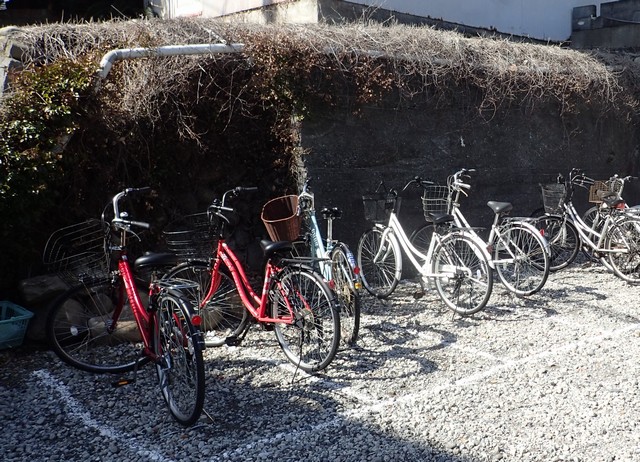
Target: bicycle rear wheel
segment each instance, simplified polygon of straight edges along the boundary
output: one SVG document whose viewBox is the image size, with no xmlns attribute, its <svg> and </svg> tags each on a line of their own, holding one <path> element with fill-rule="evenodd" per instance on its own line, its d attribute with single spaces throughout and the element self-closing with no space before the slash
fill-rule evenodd
<svg viewBox="0 0 640 462">
<path fill-rule="evenodd" d="M 346 246 L 341 243 L 334 247 L 331 253 L 331 262 L 332 266 L 331 273 L 334 289 L 340 304 L 340 324 L 341 330 L 340 334 L 341 340 L 346 345 L 351 346 L 355 344 L 358 338 L 360 322 L 360 295 L 355 287 L 358 281 L 358 277 L 355 273 L 353 256 Z"/>
<path fill-rule="evenodd" d="M 191 261 L 179 265 L 168 272 L 163 278 L 172 278 L 185 279 L 197 283 L 199 287 L 191 289 L 182 289 L 183 293 L 198 311 L 202 318 L 200 328 L 204 336 L 205 346 L 214 347 L 224 345 L 227 338 L 237 336 L 244 330 L 249 319 L 249 315 L 243 304 L 237 291 L 233 280 L 227 273 L 221 270 L 217 287 L 204 306 L 200 307 L 201 302 L 209 291 L 212 283 L 212 270 L 208 262 L 202 261 Z"/>
<path fill-rule="evenodd" d="M 432 271 L 435 275 L 435 285 L 438 293 L 443 302 L 454 312 L 463 316 L 467 316 L 477 313 L 485 307 L 489 300 L 492 291 L 493 281 L 491 268 L 479 245 L 468 237 L 458 233 L 452 233 L 443 237 L 435 248 L 432 263 Z"/>
<path fill-rule="evenodd" d="M 411 244 L 421 253 L 425 256 L 427 255 L 431 240 L 436 228 L 432 223 L 425 223 L 415 230 L 414 230 L 409 239 Z"/>
<path fill-rule="evenodd" d="M 156 363 L 156 370 L 162 394 L 174 418 L 181 424 L 185 426 L 191 425 L 199 419 L 203 408 L 205 392 L 205 383 L 201 333 L 191 322 L 190 303 L 171 293 L 166 293 L 158 296 L 158 305 L 156 314 L 152 347 L 157 358 Z"/>
<path fill-rule="evenodd" d="M 618 220 L 608 229 L 605 244 L 605 248 L 608 252 L 608 262 L 615 275 L 628 282 L 635 283 L 640 282 L 640 220 L 636 218 L 626 217 Z"/>
<path fill-rule="evenodd" d="M 294 317 L 292 324 L 276 322 L 274 326 L 275 335 L 287 359 L 297 367 L 307 372 L 315 372 L 325 369 L 335 357 L 340 343 L 340 319 L 333 293 L 318 274 L 302 266 L 290 266 L 283 269 L 278 276 L 274 278 L 268 290 L 272 317 L 277 318 L 289 317 L 292 312 Z"/>
<path fill-rule="evenodd" d="M 101 279 L 83 282 L 60 295 L 50 306 L 46 324 L 47 337 L 52 350 L 66 363 L 81 370 L 97 373 L 121 373 L 133 370 L 136 364 L 148 361 L 142 354 L 143 348 L 141 336 L 121 280 Z M 114 312 L 121 307 L 121 314 L 115 319 Z"/>
<path fill-rule="evenodd" d="M 369 293 L 379 298 L 386 298 L 395 290 L 401 278 L 402 266 L 400 248 L 396 238 L 388 234 L 383 238 L 384 227 L 376 226 L 366 231 L 360 238 L 357 250 L 357 261 L 361 271 L 363 285 Z"/>
<path fill-rule="evenodd" d="M 565 268 L 575 260 L 581 247 L 581 241 L 577 230 L 574 224 L 562 217 L 557 215 L 548 215 L 540 217 L 535 223 L 535 227 L 539 229 L 549 245 L 550 261 L 550 271 L 556 271 Z"/>
<path fill-rule="evenodd" d="M 548 245 L 541 237 L 537 230 L 516 222 L 509 222 L 500 228 L 500 234 L 494 243 L 494 254 L 495 268 L 499 278 L 505 287 L 514 294 L 522 296 L 532 295 L 542 289 L 548 277 L 550 264 L 549 263 Z"/>
</svg>

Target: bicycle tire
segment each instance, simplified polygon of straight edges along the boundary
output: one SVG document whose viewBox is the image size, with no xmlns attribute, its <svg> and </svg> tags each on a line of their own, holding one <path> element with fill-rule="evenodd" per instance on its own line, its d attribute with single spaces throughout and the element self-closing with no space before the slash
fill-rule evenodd
<svg viewBox="0 0 640 462">
<path fill-rule="evenodd" d="M 492 292 L 493 284 L 493 277 L 490 265 L 480 246 L 473 239 L 460 233 L 451 233 L 444 236 L 435 248 L 432 263 L 432 271 L 434 275 L 448 274 L 453 276 L 435 276 L 435 287 L 441 299 L 449 309 L 462 316 L 470 316 L 484 309 L 488 302 Z"/>
<path fill-rule="evenodd" d="M 605 249 L 607 249 L 607 260 L 614 274 L 625 281 L 632 283 L 636 283 L 640 282 L 640 219 L 629 217 L 625 217 L 616 221 L 608 230 L 605 240 Z"/>
<path fill-rule="evenodd" d="M 157 358 L 155 362 L 157 375 L 162 395 L 174 419 L 184 426 L 189 426 L 193 424 L 199 419 L 203 409 L 205 393 L 205 375 L 202 345 L 201 332 L 191 323 L 191 306 L 189 301 L 169 292 L 158 296 L 152 340 L 152 348 Z"/>
<path fill-rule="evenodd" d="M 339 243 L 331 250 L 331 258 L 332 268 L 331 273 L 332 277 L 333 287 L 340 305 L 340 334 L 341 342 L 349 346 L 354 346 L 358 338 L 360 323 L 361 308 L 360 295 L 356 288 L 356 284 L 358 277 L 355 272 L 353 256 L 347 246 L 343 243 Z"/>
<path fill-rule="evenodd" d="M 582 215 L 582 219 L 585 224 L 591 228 L 597 231 L 602 228 L 603 220 L 599 220 L 600 215 L 598 206 L 592 206 Z"/>
<path fill-rule="evenodd" d="M 546 212 L 544 207 L 538 207 L 528 216 L 531 218 L 539 218 L 545 215 Z"/>
<path fill-rule="evenodd" d="M 362 282 L 367 291 L 378 298 L 383 299 L 392 294 L 400 281 L 402 270 L 402 262 L 399 244 L 395 238 L 390 234 L 383 240 L 384 227 L 376 226 L 364 232 L 359 240 L 357 251 L 357 261 L 361 272 Z M 376 262 L 375 259 L 379 253 L 381 257 Z"/>
<path fill-rule="evenodd" d="M 547 281 L 550 269 L 550 263 L 548 245 L 541 237 L 538 230 L 530 228 L 525 224 L 511 221 L 501 226 L 500 235 L 493 244 L 494 252 L 494 260 L 509 260 L 508 262 L 498 263 L 494 265 L 498 276 L 503 285 L 511 292 L 520 296 L 529 296 L 541 290 Z"/>
<path fill-rule="evenodd" d="M 182 289 L 183 293 L 197 310 L 201 316 L 202 322 L 200 326 L 206 347 L 216 347 L 224 345 L 228 338 L 240 335 L 244 330 L 249 320 L 249 314 L 242 302 L 235 286 L 233 279 L 222 268 L 219 272 L 219 285 L 204 307 L 200 307 L 201 301 L 208 292 L 212 283 L 212 270 L 209 262 L 193 260 L 181 264 L 170 270 L 163 278 L 172 278 L 185 279 L 197 283 L 197 288 L 191 289 Z"/>
<path fill-rule="evenodd" d="M 430 223 L 425 223 L 413 231 L 409 239 L 410 243 L 421 253 L 426 257 L 432 238 L 433 234 L 435 230 L 435 226 Z"/>
<path fill-rule="evenodd" d="M 274 323 L 275 335 L 287 359 L 295 366 L 309 373 L 320 371 L 329 366 L 338 351 L 340 340 L 340 318 L 333 293 L 320 275 L 303 266 L 292 265 L 284 268 L 272 281 L 268 289 L 271 315 L 275 319 L 290 316 L 289 306 L 293 312 L 294 319 L 292 324 L 278 322 Z"/>
<path fill-rule="evenodd" d="M 61 360 L 70 365 L 84 371 L 96 373 L 122 373 L 131 371 L 137 366 L 149 360 L 141 354 L 143 347 L 140 333 L 121 280 L 105 279 L 84 281 L 60 295 L 50 305 L 45 327 L 49 345 Z M 123 305 L 123 309 L 113 330 L 107 328 L 113 325 L 113 311 L 120 301 Z"/>
<path fill-rule="evenodd" d="M 535 223 L 535 226 L 541 231 L 543 236 L 547 241 L 549 246 L 550 262 L 550 271 L 553 272 L 564 268 L 571 264 L 576 259 L 581 246 L 581 239 L 575 226 L 572 222 L 558 215 L 548 215 L 540 217 Z"/>
</svg>

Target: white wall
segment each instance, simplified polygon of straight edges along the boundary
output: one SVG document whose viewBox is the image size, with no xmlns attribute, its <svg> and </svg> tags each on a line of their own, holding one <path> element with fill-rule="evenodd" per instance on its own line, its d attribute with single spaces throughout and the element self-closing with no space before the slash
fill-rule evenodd
<svg viewBox="0 0 640 462">
<path fill-rule="evenodd" d="M 403 13 L 429 17 L 480 28 L 494 28 L 503 33 L 526 36 L 538 39 L 559 41 L 569 39 L 571 34 L 572 7 L 589 5 L 601 3 L 587 0 L 348 0 L 353 3 L 375 6 Z"/>
<path fill-rule="evenodd" d="M 278 3 L 283 3 L 290 0 L 205 0 L 205 8 L 211 16 L 220 16 L 253 9 Z"/>
<path fill-rule="evenodd" d="M 571 20 L 573 7 L 599 3 L 591 2 L 587 0 L 346 0 L 353 3 L 382 8 L 394 11 L 433 18 L 480 28 L 494 28 L 503 33 L 526 36 L 538 39 L 560 41 L 569 39 L 571 35 Z M 297 3 L 308 3 L 301 0 L 146 0 L 154 4 L 165 4 L 165 18 L 168 11 L 168 17 L 202 15 L 208 17 L 216 17 L 276 4 Z"/>
</svg>

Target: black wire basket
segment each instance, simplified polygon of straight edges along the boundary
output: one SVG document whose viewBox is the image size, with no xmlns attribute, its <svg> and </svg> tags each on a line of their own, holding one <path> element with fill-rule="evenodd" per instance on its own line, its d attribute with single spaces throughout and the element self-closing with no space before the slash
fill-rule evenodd
<svg viewBox="0 0 640 462">
<path fill-rule="evenodd" d="M 553 214 L 558 214 L 563 212 L 563 204 L 566 194 L 566 186 L 563 184 L 553 183 L 551 184 L 541 185 L 543 204 L 546 213 Z"/>
<path fill-rule="evenodd" d="M 397 196 L 394 192 L 375 192 L 362 195 L 362 199 L 364 208 L 364 215 L 366 220 L 375 223 L 383 223 L 388 219 L 392 211 L 398 212 L 401 204 L 401 198 Z"/>
<path fill-rule="evenodd" d="M 185 259 L 202 259 L 210 257 L 213 253 L 217 242 L 216 234 L 208 213 L 204 212 L 184 216 L 169 224 L 163 232 L 163 236 L 167 250 Z"/>
</svg>

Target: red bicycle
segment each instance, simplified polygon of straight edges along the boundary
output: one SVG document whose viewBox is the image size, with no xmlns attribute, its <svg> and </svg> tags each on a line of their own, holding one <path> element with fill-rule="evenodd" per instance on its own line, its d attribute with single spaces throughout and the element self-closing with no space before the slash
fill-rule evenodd
<svg viewBox="0 0 640 462">
<path fill-rule="evenodd" d="M 260 296 L 253 288 L 240 261 L 225 239 L 225 227 L 233 228 L 235 221 L 234 209 L 228 205 L 229 200 L 244 192 L 253 191 L 258 188 L 237 187 L 224 193 L 222 201 L 214 200 L 207 210 L 217 245 L 209 260 L 189 260 L 171 270 L 166 277 L 191 280 L 198 283 L 198 290 L 191 293 L 192 300 L 198 307 L 202 321 L 201 325 L 207 346 L 220 346 L 224 344 L 239 344 L 246 334 L 252 321 L 274 331 L 277 339 L 287 359 L 296 366 L 307 372 L 314 372 L 326 368 L 334 358 L 340 342 L 340 327 L 339 312 L 334 294 L 320 275 L 302 260 L 290 258 L 292 247 L 290 242 L 261 241 L 261 246 L 266 260 Z"/>
<path fill-rule="evenodd" d="M 128 214 L 120 209 L 119 201 L 133 194 L 146 191 L 150 188 L 129 188 L 115 195 L 111 201 L 114 217 L 110 222 L 95 220 L 64 228 L 54 233 L 46 244 L 44 261 L 62 274 L 73 276 L 75 285 L 56 299 L 50 307 L 46 328 L 51 347 L 64 362 L 82 370 L 99 373 L 121 373 L 134 371 L 133 379 L 118 380 L 114 385 L 119 386 L 134 382 L 139 365 L 149 362 L 155 364 L 161 392 L 174 418 L 185 426 L 195 423 L 199 418 L 203 409 L 205 386 L 202 337 L 198 327 L 200 317 L 193 315 L 192 304 L 180 291 L 193 286 L 191 282 L 172 279 L 159 280 L 153 277 L 148 287 L 148 304 L 142 302 L 128 257 L 127 249 L 130 238 L 137 236 L 132 228 L 147 229 L 149 224 L 129 219 Z M 159 274 L 160 269 L 179 263 L 176 255 L 151 253 L 136 259 L 134 264 L 135 270 L 150 269 Z M 117 269 L 112 269 L 109 258 L 117 254 Z"/>
</svg>

